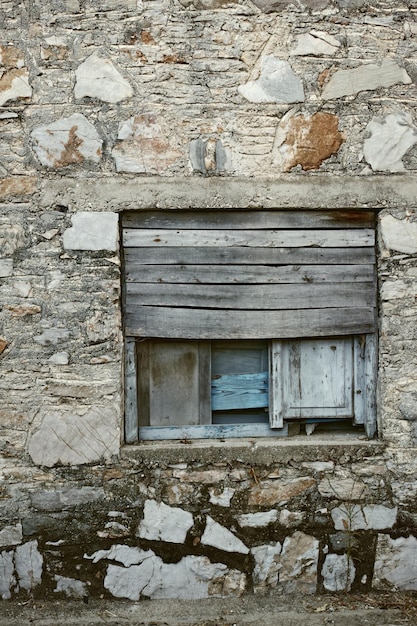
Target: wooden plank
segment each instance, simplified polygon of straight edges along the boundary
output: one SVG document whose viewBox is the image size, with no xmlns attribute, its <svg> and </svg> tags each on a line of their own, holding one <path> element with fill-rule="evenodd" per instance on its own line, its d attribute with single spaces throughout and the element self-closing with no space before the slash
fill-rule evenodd
<svg viewBox="0 0 417 626">
<path fill-rule="evenodd" d="M 274 248 L 285 247 L 307 247 L 311 246 L 323 248 L 330 247 L 364 247 L 373 246 L 375 242 L 374 229 L 331 229 L 327 230 L 323 229 L 274 230 L 207 230 L 138 229 L 134 230 L 123 229 L 123 247 L 163 247 L 168 246 L 191 247 L 270 247 Z"/>
<path fill-rule="evenodd" d="M 289 284 L 342 282 L 353 283 L 359 283 L 374 282 L 374 266 L 370 264 L 366 265 L 342 265 L 338 264 L 316 265 L 288 265 L 278 266 L 256 265 L 162 265 L 147 265 L 132 263 L 127 261 L 125 274 L 127 282 L 152 283 L 198 283 L 213 284 L 228 283 L 257 284 L 266 283 Z"/>
<path fill-rule="evenodd" d="M 375 333 L 356 337 L 354 342 L 355 386 L 354 400 L 355 414 L 355 423 L 364 425 L 368 437 L 371 438 L 375 435 L 377 427 L 376 418 L 376 389 L 377 367 L 377 342 Z"/>
<path fill-rule="evenodd" d="M 195 309 L 229 309 L 236 310 L 245 309 L 252 310 L 263 309 L 279 310 L 292 309 L 354 307 L 375 306 L 375 291 L 372 283 L 363 283 L 360 288 L 354 283 L 324 284 L 305 283 L 295 285 L 278 285 L 274 284 L 262 285 L 255 284 L 251 285 L 231 284 L 227 285 L 175 284 L 166 284 L 162 283 L 150 284 L 128 283 L 126 287 L 127 294 L 128 310 L 138 306 L 191 307 Z"/>
<path fill-rule="evenodd" d="M 212 396 L 212 410 L 244 409 L 249 408 L 262 408 L 268 406 L 268 371 L 254 374 L 234 374 L 218 376 L 212 380 L 211 384 Z"/>
<path fill-rule="evenodd" d="M 271 428 L 278 429 L 283 427 L 284 403 L 282 381 L 282 341 L 272 340 L 270 348 L 270 375 L 269 398 L 269 419 Z"/>
<path fill-rule="evenodd" d="M 184 440 L 184 442 L 194 439 L 219 439 L 243 437 L 288 437 L 288 425 L 284 425 L 282 429 L 271 429 L 268 424 L 254 423 L 256 424 L 239 424 L 196 426 L 186 426 L 174 428 L 164 427 L 159 428 L 157 427 L 139 428 L 139 440 Z"/>
<path fill-rule="evenodd" d="M 199 424 L 203 425 L 207 424 L 211 424 L 212 411 L 211 402 L 211 345 L 209 341 L 198 342 L 198 366 L 199 388 Z"/>
<path fill-rule="evenodd" d="M 164 246 L 160 248 L 124 248 L 125 265 L 131 271 L 134 266 L 169 264 L 179 265 L 238 264 L 267 264 L 271 265 L 306 264 L 371 264 L 375 262 L 375 251 L 373 247 L 329 248 L 312 247 L 308 248 L 251 248 L 247 247 L 215 248 L 176 247 Z"/>
<path fill-rule="evenodd" d="M 138 412 L 137 401 L 138 397 L 137 382 L 136 351 L 135 346 L 136 342 L 135 338 L 127 337 L 125 341 L 125 420 L 124 427 L 126 443 L 135 443 L 138 439 Z"/>
<path fill-rule="evenodd" d="M 365 210 L 341 211 L 291 210 L 276 210 L 264 211 L 223 209 L 221 210 L 189 210 L 141 211 L 123 212 L 122 217 L 122 227 L 127 228 L 171 228 L 175 229 L 180 228 L 196 229 L 197 228 L 216 229 L 240 227 L 249 228 L 267 228 L 271 229 L 282 228 L 369 228 L 373 226 L 375 221 L 374 212 Z"/>
<path fill-rule="evenodd" d="M 126 332 L 131 336 L 192 339 L 248 339 L 289 338 L 357 334 L 373 332 L 375 313 L 373 307 L 355 308 L 343 308 L 288 310 L 279 312 L 261 310 L 247 311 L 215 310 L 182 308 L 148 307 L 127 307 L 126 316 Z"/>
</svg>

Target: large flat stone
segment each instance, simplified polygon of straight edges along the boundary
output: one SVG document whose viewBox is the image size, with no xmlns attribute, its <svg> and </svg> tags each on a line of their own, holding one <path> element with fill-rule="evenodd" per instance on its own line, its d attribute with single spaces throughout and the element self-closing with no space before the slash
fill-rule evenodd
<svg viewBox="0 0 417 626">
<path fill-rule="evenodd" d="M 413 222 L 406 218 L 399 220 L 388 214 L 383 216 L 381 219 L 381 232 L 384 244 L 387 249 L 409 254 L 417 254 L 417 222 Z"/>
<path fill-rule="evenodd" d="M 315 593 L 317 584 L 317 570 L 319 554 L 319 541 L 314 537 L 297 531 L 291 536 L 286 538 L 283 543 L 280 561 L 281 565 L 279 576 L 279 580 L 283 587 L 285 593 L 299 592 L 304 593 Z"/>
<path fill-rule="evenodd" d="M 75 70 L 76 80 L 74 91 L 75 98 L 80 99 L 86 97 L 99 99 L 105 102 L 116 103 L 131 97 L 133 94 L 132 86 L 122 76 L 109 59 L 103 59 L 96 54 L 92 54 Z"/>
<path fill-rule="evenodd" d="M 204 532 L 201 538 L 201 544 L 214 547 L 227 552 L 236 552 L 244 554 L 249 554 L 249 548 L 237 537 L 229 530 L 214 520 L 209 516 L 207 516 L 206 525 Z"/>
<path fill-rule="evenodd" d="M 417 539 L 412 536 L 393 539 L 386 535 L 379 535 L 378 540 L 374 571 L 373 584 L 376 588 L 386 589 L 387 583 L 392 589 L 409 590 L 417 590 Z"/>
<path fill-rule="evenodd" d="M 75 465 L 102 460 L 109 460 L 119 452 L 120 440 L 118 413 L 116 409 L 93 407 L 81 415 L 67 409 L 60 411 L 52 409 L 45 414 L 37 431 L 30 437 L 28 450 L 33 462 L 37 465 L 51 467 L 57 464 L 70 465 Z"/>
<path fill-rule="evenodd" d="M 69 117 L 60 119 L 50 124 L 39 127 L 32 131 L 31 136 L 34 150 L 41 164 L 52 169 L 56 169 L 88 161 L 98 163 L 102 155 L 102 141 L 95 128 L 84 115 L 77 113 Z"/>
<path fill-rule="evenodd" d="M 15 566 L 18 583 L 20 588 L 30 591 L 42 582 L 43 558 L 38 549 L 38 542 L 36 541 L 31 541 L 17 547 L 15 551 Z"/>
<path fill-rule="evenodd" d="M 339 40 L 325 32 L 312 30 L 310 33 L 304 33 L 298 36 L 296 45 L 290 53 L 292 56 L 333 56 L 338 50 L 341 44 Z"/>
<path fill-rule="evenodd" d="M 364 142 L 363 152 L 366 160 L 371 166 L 374 171 L 403 172 L 405 169 L 402 159 L 410 148 L 417 143 L 417 128 L 413 123 L 411 115 L 404 113 L 393 113 L 388 115 L 380 121 L 379 119 L 374 119 L 368 124 L 366 131 L 371 134 Z"/>
<path fill-rule="evenodd" d="M 80 212 L 72 215 L 72 227 L 63 232 L 63 244 L 65 249 L 74 250 L 87 250 L 94 251 L 103 250 L 116 251 L 118 246 L 118 214 L 111 212 Z"/>
<path fill-rule="evenodd" d="M 179 508 L 172 507 L 168 506 L 161 502 L 159 503 L 153 500 L 146 500 L 144 508 L 144 518 L 138 527 L 137 536 L 144 539 L 169 542 L 174 543 L 184 543 L 188 532 L 194 523 L 192 514 Z"/>
<path fill-rule="evenodd" d="M 250 80 L 245 84 L 239 87 L 239 93 L 247 100 L 254 103 L 277 103 L 286 104 L 300 102 L 304 102 L 304 92 L 301 79 L 295 74 L 288 62 L 278 59 L 272 55 L 264 55 L 260 61 L 260 74 L 258 78 L 254 80 Z"/>
<path fill-rule="evenodd" d="M 325 590 L 334 592 L 341 591 L 349 592 L 354 579 L 356 570 L 353 561 L 345 554 L 341 555 L 335 554 L 327 554 L 322 569 L 323 583 Z"/>
<path fill-rule="evenodd" d="M 405 69 L 401 68 L 393 59 L 386 58 L 379 64 L 365 64 L 353 69 L 339 70 L 333 75 L 323 89 L 322 96 L 324 100 L 334 99 L 356 94 L 362 91 L 369 90 L 374 90 L 383 87 L 387 88 L 397 84 L 410 84 L 412 81 Z"/>
<path fill-rule="evenodd" d="M 332 509 L 331 514 L 336 530 L 342 530 L 350 532 L 358 530 L 380 530 L 389 529 L 393 527 L 397 519 L 397 507 L 391 508 L 381 505 L 372 505 L 364 506 L 363 505 L 344 505 Z"/>
</svg>

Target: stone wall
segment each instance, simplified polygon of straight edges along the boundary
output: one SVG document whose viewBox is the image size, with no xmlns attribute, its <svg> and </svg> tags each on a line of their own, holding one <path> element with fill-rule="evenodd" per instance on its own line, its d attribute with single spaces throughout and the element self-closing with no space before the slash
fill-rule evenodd
<svg viewBox="0 0 417 626">
<path fill-rule="evenodd" d="M 417 3 L 315 0 L 290 3 L 270 0 L 236 1 L 93 0 L 5 1 L 0 4 L 0 548 L 0 594 L 4 599 L 20 594 L 102 595 L 132 599 L 257 593 L 384 588 L 417 589 L 416 548 L 417 407 L 415 278 L 417 246 L 416 191 Z M 379 440 L 370 442 L 349 439 L 222 443 L 123 446 L 123 353 L 118 213 L 127 209 L 183 207 L 379 208 L 379 299 L 380 303 Z"/>
</svg>

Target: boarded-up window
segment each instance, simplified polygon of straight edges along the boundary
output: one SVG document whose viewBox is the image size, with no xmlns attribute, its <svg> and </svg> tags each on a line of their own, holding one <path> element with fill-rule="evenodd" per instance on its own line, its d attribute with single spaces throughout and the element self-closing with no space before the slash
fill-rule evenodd
<svg viewBox="0 0 417 626">
<path fill-rule="evenodd" d="M 287 422 L 347 419 L 366 424 L 369 435 L 374 432 L 375 322 L 375 278 L 374 215 L 369 211 L 358 212 L 213 210 L 209 211 L 149 211 L 124 213 L 123 236 L 125 279 L 124 317 L 127 342 L 127 439 L 137 438 L 137 419 L 145 437 L 148 428 L 181 428 L 187 436 L 231 432 L 267 434 L 273 429 L 285 431 Z"/>
</svg>

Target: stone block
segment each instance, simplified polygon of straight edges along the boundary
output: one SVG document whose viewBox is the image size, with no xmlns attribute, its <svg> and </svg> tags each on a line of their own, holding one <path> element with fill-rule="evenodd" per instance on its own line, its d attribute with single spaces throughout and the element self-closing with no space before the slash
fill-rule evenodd
<svg viewBox="0 0 417 626">
<path fill-rule="evenodd" d="M 139 525 L 137 532 L 137 536 L 146 540 L 164 541 L 172 543 L 184 543 L 188 532 L 192 528 L 194 521 L 192 514 L 179 508 L 171 507 L 153 500 L 146 500 L 144 508 L 144 518 Z"/>
<path fill-rule="evenodd" d="M 85 60 L 75 71 L 76 79 L 74 94 L 76 99 L 80 99 L 86 97 L 92 98 L 111 103 L 116 103 L 131 97 L 134 94 L 132 88 L 126 79 L 125 80 L 109 59 L 104 59 L 94 53 Z"/>
<path fill-rule="evenodd" d="M 17 545 L 21 543 L 23 538 L 22 533 L 22 526 L 20 523 L 13 526 L 7 526 L 3 527 L 0 531 L 0 546 L 8 546 Z"/>
<path fill-rule="evenodd" d="M 414 124 L 410 114 L 402 113 L 392 113 L 380 120 L 376 118 L 369 123 L 366 130 L 370 135 L 364 142 L 363 151 L 365 159 L 371 166 L 374 171 L 401 172 L 406 171 L 402 159 L 411 147 L 417 143 L 417 128 Z"/>
<path fill-rule="evenodd" d="M 412 81 L 405 69 L 401 68 L 392 58 L 386 58 L 379 64 L 364 64 L 356 68 L 336 71 L 325 86 L 322 93 L 322 99 L 327 100 L 341 98 L 345 96 L 354 95 L 362 91 L 369 90 L 374 90 L 383 87 L 387 88 L 397 84 L 410 84 Z"/>
<path fill-rule="evenodd" d="M 301 477 L 295 479 L 274 481 L 274 484 L 260 484 L 253 487 L 250 492 L 248 501 L 249 505 L 267 506 L 276 505 L 277 503 L 290 500 L 302 494 L 316 485 L 316 481 L 312 478 L 308 477 Z"/>
<path fill-rule="evenodd" d="M 88 588 L 86 583 L 82 581 L 76 579 L 65 577 L 59 575 L 55 575 L 54 578 L 56 582 L 56 586 L 54 590 L 55 593 L 64 593 L 67 598 L 79 599 L 88 597 Z"/>
<path fill-rule="evenodd" d="M 49 168 L 57 169 L 87 161 L 98 163 L 102 155 L 102 141 L 95 128 L 84 115 L 77 113 L 69 117 L 60 119 L 47 125 L 39 127 L 32 131 L 31 136 L 34 150 L 41 164 Z"/>
<path fill-rule="evenodd" d="M 315 537 L 307 535 L 297 530 L 292 536 L 286 538 L 283 542 L 280 561 L 281 565 L 279 576 L 280 585 L 285 593 L 301 592 L 302 593 L 315 593 L 317 585 L 317 571 L 319 552 L 319 542 Z"/>
<path fill-rule="evenodd" d="M 253 572 L 254 593 L 265 593 L 277 587 L 279 576 L 279 572 L 281 568 L 280 557 L 282 545 L 278 542 L 259 546 L 252 548 L 251 552 L 254 558 L 255 564 Z"/>
<path fill-rule="evenodd" d="M 254 80 L 249 80 L 246 84 L 239 86 L 239 93 L 247 100 L 254 103 L 271 103 L 288 104 L 304 101 L 304 92 L 301 79 L 295 74 L 288 62 L 278 59 L 272 55 L 264 55 L 260 60 L 260 64 L 259 77 Z"/>
<path fill-rule="evenodd" d="M 325 32 L 313 30 L 308 33 L 304 33 L 298 36 L 296 46 L 290 53 L 292 56 L 333 56 L 338 50 L 341 44 L 339 40 Z"/>
<path fill-rule="evenodd" d="M 0 179 L 0 200 L 12 199 L 17 198 L 21 199 L 23 197 L 32 195 L 36 192 L 37 182 L 37 178 L 30 176 L 16 176 L 3 179 Z"/>
<path fill-rule="evenodd" d="M 406 218 L 400 220 L 388 214 L 382 216 L 381 221 L 381 232 L 384 244 L 387 249 L 409 254 L 413 254 L 417 253 L 417 222 L 413 222 Z"/>
<path fill-rule="evenodd" d="M 390 588 L 394 590 L 417 590 L 417 539 L 412 536 L 393 539 L 386 535 L 379 535 L 378 539 L 373 581 L 373 586 L 378 589 L 383 589 Z"/>
<path fill-rule="evenodd" d="M 14 574 L 14 565 L 13 558 L 14 554 L 12 550 L 11 552 L 2 551 L 0 554 L 0 594 L 1 598 L 5 600 L 10 599 L 11 595 L 11 588 L 16 582 Z"/>
<path fill-rule="evenodd" d="M 366 496 L 368 492 L 368 489 L 365 483 L 361 480 L 348 478 L 340 479 L 333 477 L 325 477 L 318 485 L 319 492 L 323 497 L 335 499 L 352 501 L 353 500 L 363 500 Z"/>
<path fill-rule="evenodd" d="M 209 489 L 210 499 L 209 498 L 210 503 L 218 506 L 227 507 L 231 507 L 231 501 L 234 495 L 236 490 L 229 487 L 225 487 L 220 493 L 218 489 L 214 488 Z"/>
<path fill-rule="evenodd" d="M 322 568 L 323 584 L 326 591 L 336 592 L 341 591 L 349 592 L 354 579 L 356 570 L 352 560 L 345 554 L 341 555 L 333 554 L 327 554 Z"/>
<path fill-rule="evenodd" d="M 344 505 L 332 509 L 331 514 L 336 530 L 342 530 L 352 532 L 358 530 L 378 530 L 389 529 L 393 527 L 397 519 L 398 507 L 390 508 L 380 505 L 374 505 L 362 506 L 356 505 Z"/>
<path fill-rule="evenodd" d="M 215 521 L 209 516 L 207 516 L 205 529 L 201 539 L 201 544 L 214 547 L 220 550 L 228 552 L 235 552 L 245 554 L 249 554 L 249 548 L 229 530 Z"/>
<path fill-rule="evenodd" d="M 116 251 L 118 246 L 118 214 L 111 212 L 80 212 L 72 215 L 72 227 L 66 230 L 63 235 L 63 244 L 65 249 L 70 250 L 87 250 L 94 251 L 103 250 Z"/>
<path fill-rule="evenodd" d="M 24 232 L 23 228 L 19 225 L 0 224 L 0 256 L 4 257 L 13 255 L 18 249 L 24 247 Z"/>
<path fill-rule="evenodd" d="M 4 106 L 7 102 L 22 101 L 20 100 L 26 101 L 30 99 L 32 95 L 32 89 L 29 83 L 29 71 L 25 68 L 18 69 L 12 69 L 5 72 L 0 78 L 0 106 Z"/>
<path fill-rule="evenodd" d="M 37 465 L 51 467 L 57 464 L 70 465 L 75 465 L 102 460 L 108 461 L 119 452 L 120 436 L 118 413 L 116 409 L 101 407 L 92 407 L 81 415 L 67 409 L 57 410 L 52 409 L 44 415 L 38 430 L 30 437 L 28 451 L 33 461 Z"/>
<path fill-rule="evenodd" d="M 38 541 L 31 541 L 17 547 L 15 551 L 15 564 L 17 580 L 20 588 L 30 591 L 42 582 L 43 558 L 38 549 Z"/>
<path fill-rule="evenodd" d="M 277 521 L 278 517 L 278 510 L 274 509 L 268 511 L 262 512 L 243 514 L 236 519 L 241 527 L 264 527 L 268 525 Z"/>
</svg>

